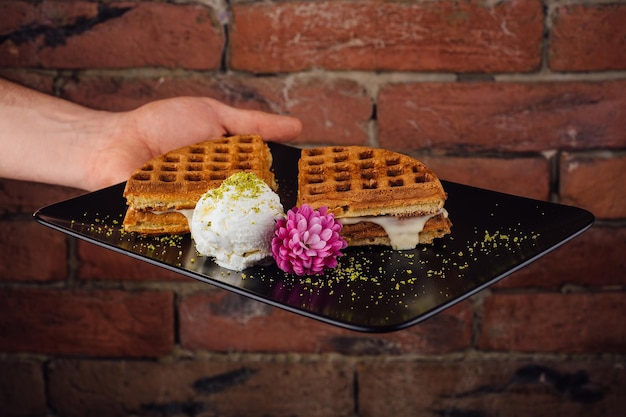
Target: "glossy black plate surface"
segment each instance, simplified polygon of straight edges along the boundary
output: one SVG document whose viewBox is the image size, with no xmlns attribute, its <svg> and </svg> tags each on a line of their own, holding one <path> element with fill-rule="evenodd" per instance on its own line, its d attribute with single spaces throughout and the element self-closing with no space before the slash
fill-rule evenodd
<svg viewBox="0 0 626 417">
<path fill-rule="evenodd" d="M 190 236 L 149 238 L 123 232 L 121 225 L 126 206 L 121 184 L 38 209 L 34 216 L 42 224 L 81 239 L 286 310 L 352 330 L 371 332 L 382 332 L 398 330 L 422 321 L 487 287 L 551 251 L 589 228 L 595 222 L 592 214 L 579 208 L 544 202 L 442 181 L 448 196 L 446 206 L 453 224 L 452 233 L 433 244 L 408 251 L 396 251 L 383 247 L 347 248 L 337 267 L 322 276 L 300 277 L 285 274 L 274 265 L 254 267 L 241 272 L 230 271 L 197 254 Z M 274 159 L 274 168 L 279 184 L 279 193 L 286 210 L 293 207 L 296 198 L 298 149 L 278 144 L 270 144 Z"/>
</svg>

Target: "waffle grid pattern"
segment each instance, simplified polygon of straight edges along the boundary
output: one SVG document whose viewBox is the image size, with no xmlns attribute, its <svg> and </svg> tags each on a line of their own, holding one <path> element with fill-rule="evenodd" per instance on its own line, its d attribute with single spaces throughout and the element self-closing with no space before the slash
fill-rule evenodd
<svg viewBox="0 0 626 417">
<path fill-rule="evenodd" d="M 264 164 L 268 164 L 261 157 L 266 152 L 264 143 L 251 136 L 243 136 L 209 141 L 169 152 L 160 159 L 153 160 L 147 163 L 131 177 L 133 181 L 148 183 L 188 183 L 222 181 L 235 172 L 243 171 L 254 172 L 260 174 L 265 172 Z"/>
<path fill-rule="evenodd" d="M 350 193 L 366 192 L 401 187 L 422 187 L 428 183 L 432 183 L 435 179 L 427 167 L 412 160 L 408 161 L 403 155 L 379 149 L 359 147 L 329 147 L 308 149 L 304 150 L 302 154 L 304 165 L 303 180 L 302 185 L 306 185 L 306 193 L 312 196 L 330 193 Z"/>
</svg>

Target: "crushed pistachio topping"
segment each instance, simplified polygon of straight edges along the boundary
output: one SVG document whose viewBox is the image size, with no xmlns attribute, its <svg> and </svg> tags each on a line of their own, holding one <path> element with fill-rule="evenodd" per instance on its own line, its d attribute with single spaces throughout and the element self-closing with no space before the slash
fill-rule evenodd
<svg viewBox="0 0 626 417">
<path fill-rule="evenodd" d="M 231 191 L 235 193 L 235 199 L 244 198 L 255 199 L 264 193 L 264 182 L 257 176 L 253 173 L 247 172 L 239 172 L 232 175 L 222 182 L 222 184 L 217 188 L 206 191 L 208 192 L 201 198 L 205 199 L 207 198 L 222 199 L 225 193 Z"/>
</svg>

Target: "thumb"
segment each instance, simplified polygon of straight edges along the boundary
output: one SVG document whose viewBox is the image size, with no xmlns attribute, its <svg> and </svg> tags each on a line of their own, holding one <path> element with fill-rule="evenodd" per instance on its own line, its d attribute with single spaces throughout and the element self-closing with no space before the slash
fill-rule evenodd
<svg viewBox="0 0 626 417">
<path fill-rule="evenodd" d="M 294 117 L 269 113 L 263 111 L 239 109 L 229 106 L 219 102 L 214 102 L 214 109 L 224 129 L 230 134 L 258 134 L 266 141 L 287 142 L 293 140 L 299 136 L 302 130 L 302 124 L 300 120 Z"/>
</svg>

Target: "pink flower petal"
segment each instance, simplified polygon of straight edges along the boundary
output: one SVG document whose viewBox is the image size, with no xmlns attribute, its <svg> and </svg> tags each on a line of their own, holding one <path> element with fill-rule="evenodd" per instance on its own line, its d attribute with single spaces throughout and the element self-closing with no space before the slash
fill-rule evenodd
<svg viewBox="0 0 626 417">
<path fill-rule="evenodd" d="M 330 240 L 333 235 L 333 233 L 332 229 L 330 229 L 326 228 L 319 233 L 321 239 L 325 241 L 326 241 Z"/>
<path fill-rule="evenodd" d="M 321 207 L 317 210 L 306 204 L 300 207 L 295 207 L 288 211 L 285 219 L 279 219 L 276 223 L 276 229 L 271 246 L 272 253 L 279 268 L 288 273 L 294 273 L 298 275 L 315 274 L 322 273 L 325 268 L 335 268 L 338 264 L 337 258 L 342 255 L 341 250 L 348 245 L 339 232 L 342 226 L 340 222 L 336 221 L 333 214 L 328 212 L 327 207 Z"/>
</svg>

